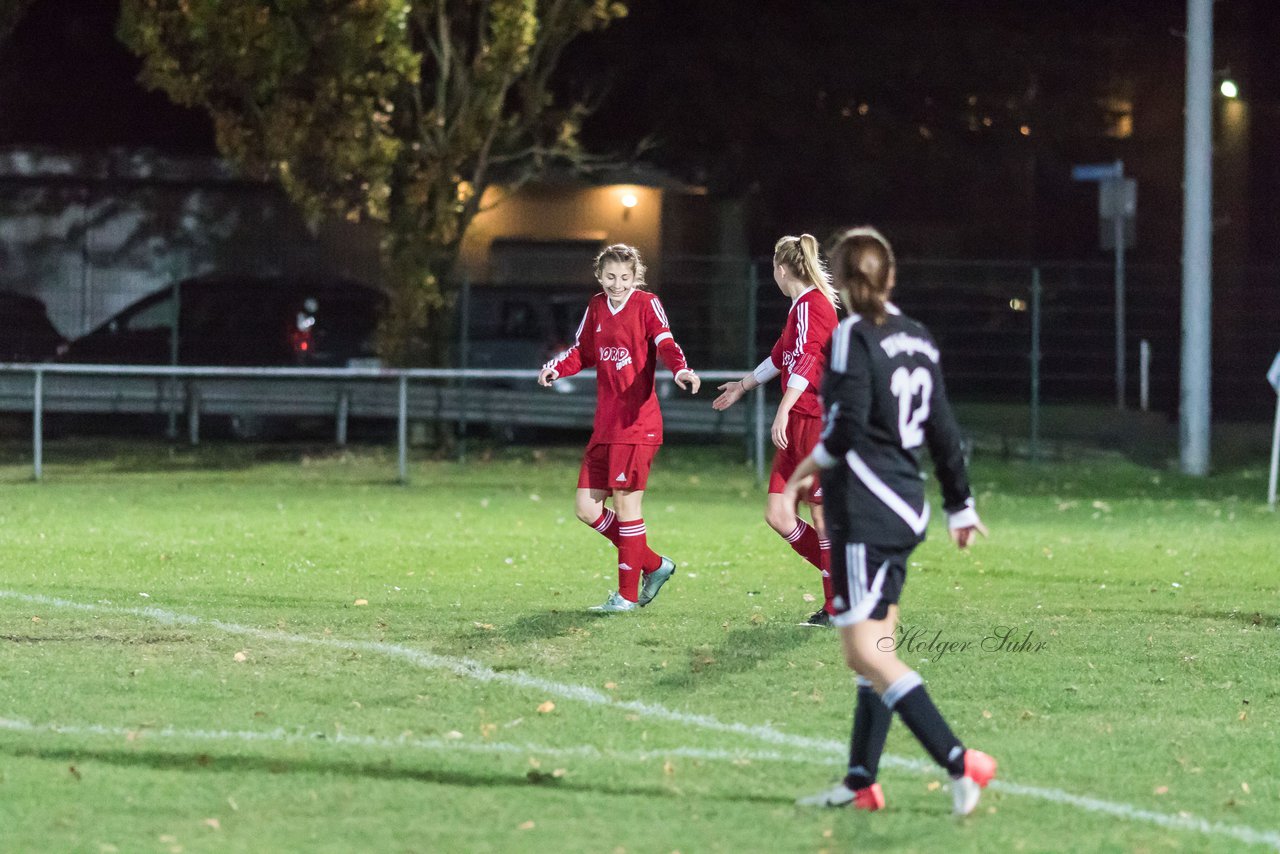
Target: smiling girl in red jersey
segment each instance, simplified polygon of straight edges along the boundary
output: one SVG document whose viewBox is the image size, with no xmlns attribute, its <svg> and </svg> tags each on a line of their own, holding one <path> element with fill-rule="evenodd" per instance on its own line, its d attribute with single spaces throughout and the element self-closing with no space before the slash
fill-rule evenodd
<svg viewBox="0 0 1280 854">
<path fill-rule="evenodd" d="M 781 375 L 784 394 L 771 429 L 771 437 L 778 450 L 773 462 L 765 521 L 821 573 L 825 606 L 807 619 L 805 625 L 829 626 L 832 596 L 829 571 L 829 547 L 823 527 L 820 486 L 805 495 L 814 524 L 810 525 L 798 516 L 796 505 L 783 498 L 784 487 L 792 472 L 820 440 L 823 410 L 818 395 L 827 359 L 826 347 L 838 320 L 835 308 L 836 298 L 818 254 L 817 239 L 805 233 L 799 237 L 785 236 L 775 244 L 774 279 L 782 293 L 793 301 L 786 324 L 769 357 L 740 380 L 719 386 L 721 394 L 712 404 L 716 410 L 725 410 L 751 389 Z"/>
<path fill-rule="evenodd" d="M 675 571 L 675 563 L 649 549 L 642 514 L 642 501 L 652 461 L 663 439 L 662 419 L 654 384 L 656 361 L 660 358 L 680 388 L 698 392 L 701 381 L 689 367 L 670 330 L 665 312 L 657 296 L 643 289 L 645 268 L 635 247 L 619 244 L 608 247 L 596 258 L 594 270 L 603 292 L 591 298 L 572 346 L 544 365 L 537 379 L 543 387 L 590 367 L 596 368 L 597 402 L 593 430 L 580 471 L 575 507 L 578 518 L 608 538 L 618 549 L 618 589 L 593 610 L 612 612 L 632 611 L 649 603 Z M 605 500 L 612 495 L 613 510 L 605 508 Z"/>
</svg>

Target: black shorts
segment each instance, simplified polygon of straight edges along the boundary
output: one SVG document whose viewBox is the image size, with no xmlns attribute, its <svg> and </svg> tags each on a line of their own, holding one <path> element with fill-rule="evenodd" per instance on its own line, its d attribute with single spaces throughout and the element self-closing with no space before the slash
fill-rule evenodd
<svg viewBox="0 0 1280 854">
<path fill-rule="evenodd" d="M 889 548 L 860 543 L 845 543 L 842 549 L 832 543 L 830 568 L 834 611 L 831 622 L 837 626 L 848 626 L 867 620 L 883 620 L 887 615 L 888 607 L 899 602 L 904 584 L 908 559 L 914 548 Z"/>
</svg>

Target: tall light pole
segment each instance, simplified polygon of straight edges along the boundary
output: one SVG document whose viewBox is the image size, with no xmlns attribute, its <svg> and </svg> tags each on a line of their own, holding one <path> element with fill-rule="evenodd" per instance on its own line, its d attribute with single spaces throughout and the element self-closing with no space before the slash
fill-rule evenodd
<svg viewBox="0 0 1280 854">
<path fill-rule="evenodd" d="M 1187 0 L 1187 34 L 1184 177 L 1184 203 L 1181 375 L 1180 404 L 1180 463 L 1183 473 L 1200 476 L 1208 474 L 1210 457 L 1212 207 L 1212 174 L 1213 0 Z"/>
</svg>

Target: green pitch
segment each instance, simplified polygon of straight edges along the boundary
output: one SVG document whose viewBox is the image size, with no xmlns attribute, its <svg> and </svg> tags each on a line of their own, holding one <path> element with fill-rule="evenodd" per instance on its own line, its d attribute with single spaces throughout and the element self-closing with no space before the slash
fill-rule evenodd
<svg viewBox="0 0 1280 854">
<path fill-rule="evenodd" d="M 633 615 L 588 614 L 614 586 L 613 551 L 571 513 L 578 449 L 512 450 L 464 465 L 416 460 L 410 487 L 390 483 L 395 461 L 376 451 L 308 456 L 291 449 L 53 446 L 39 486 L 10 449 L 0 477 L 0 851 L 148 852 L 307 851 L 517 852 L 1259 850 L 1280 848 L 1280 522 L 1262 506 L 1263 473 L 1255 468 L 1197 483 L 1117 461 L 1036 467 L 977 459 L 973 478 L 991 538 L 964 555 L 946 544 L 937 520 L 909 573 L 900 646 L 964 741 L 999 758 L 1001 776 L 970 819 L 952 819 L 945 781 L 898 722 L 881 777 L 889 807 L 878 814 L 801 811 L 792 802 L 841 776 L 854 689 L 831 632 L 796 625 L 816 608 L 817 578 L 762 522 L 763 498 L 732 449 L 668 447 L 660 454 L 645 506 L 651 544 L 681 565 L 655 604 Z"/>
</svg>

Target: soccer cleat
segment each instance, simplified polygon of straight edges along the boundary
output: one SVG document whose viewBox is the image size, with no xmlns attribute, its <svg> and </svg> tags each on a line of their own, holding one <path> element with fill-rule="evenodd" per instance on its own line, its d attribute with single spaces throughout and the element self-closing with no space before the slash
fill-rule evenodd
<svg viewBox="0 0 1280 854">
<path fill-rule="evenodd" d="M 997 765 L 995 758 L 976 750 L 966 750 L 964 756 L 964 775 L 952 781 L 953 807 L 954 814 L 964 816 L 971 814 L 976 807 L 982 791 L 995 776 Z"/>
<path fill-rule="evenodd" d="M 850 789 L 845 783 L 841 783 L 825 791 L 797 800 L 797 806 L 830 807 L 850 806 L 854 809 L 873 811 L 881 809 L 885 806 L 885 799 L 879 783 L 875 783 L 863 788 L 855 790 Z"/>
<path fill-rule="evenodd" d="M 589 607 L 591 611 L 612 613 L 633 611 L 639 608 L 637 603 L 628 600 L 621 596 L 619 592 L 613 591 L 603 604 Z"/>
<path fill-rule="evenodd" d="M 643 583 L 638 600 L 638 606 L 643 607 L 650 603 L 658 594 L 661 588 L 674 574 L 677 565 L 671 560 L 665 556 L 661 556 L 660 566 L 643 578 Z"/>
<path fill-rule="evenodd" d="M 805 621 L 798 624 L 799 625 L 809 627 L 830 627 L 831 623 L 830 614 L 823 608 L 808 617 Z"/>
</svg>

